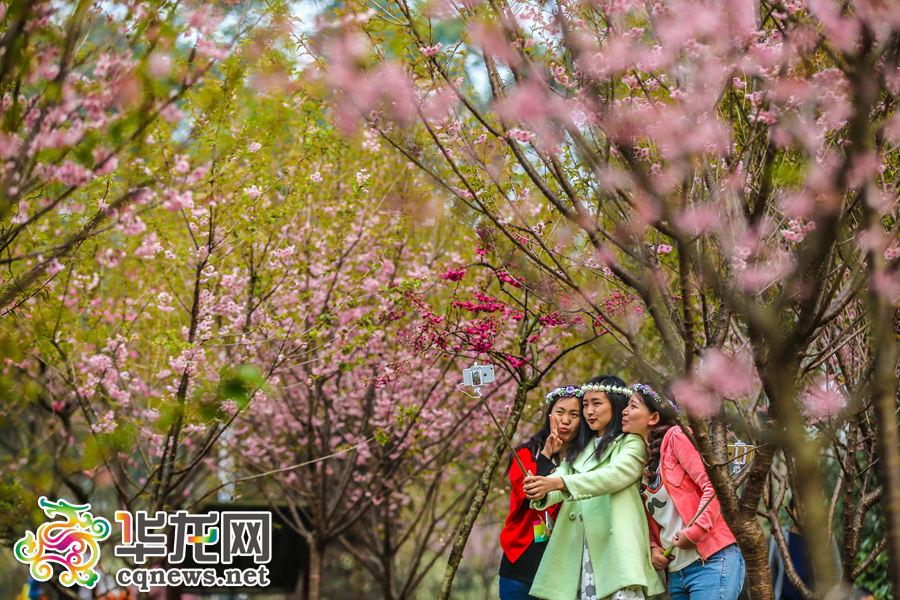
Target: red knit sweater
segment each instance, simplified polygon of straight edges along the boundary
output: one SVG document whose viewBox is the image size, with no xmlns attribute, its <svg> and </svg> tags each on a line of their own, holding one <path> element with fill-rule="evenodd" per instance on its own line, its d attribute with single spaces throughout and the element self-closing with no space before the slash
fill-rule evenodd
<svg viewBox="0 0 900 600">
<path fill-rule="evenodd" d="M 507 558 L 512 562 L 516 561 L 534 540 L 534 521 L 544 519 L 544 511 L 537 511 L 530 508 L 523 487 L 525 476 L 514 459 L 509 470 L 510 492 L 510 510 L 500 536 L 501 546 Z M 537 472 L 536 463 L 528 448 L 520 448 L 517 453 L 525 468 L 533 474 Z M 551 517 L 555 519 L 561 505 L 557 504 L 548 511 Z"/>
</svg>

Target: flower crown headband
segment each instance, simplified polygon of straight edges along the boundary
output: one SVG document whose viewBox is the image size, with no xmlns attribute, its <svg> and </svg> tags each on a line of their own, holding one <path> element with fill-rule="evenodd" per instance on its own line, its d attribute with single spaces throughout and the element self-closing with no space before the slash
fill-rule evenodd
<svg viewBox="0 0 900 600">
<path fill-rule="evenodd" d="M 586 394 L 590 392 L 595 392 L 616 393 L 624 395 L 627 397 L 631 395 L 632 391 L 630 388 L 604 384 L 586 384 L 581 387 L 582 394 Z"/>
<path fill-rule="evenodd" d="M 548 404 L 552 403 L 556 399 L 566 397 L 572 397 L 581 398 L 583 394 L 583 390 L 570 385 L 566 387 L 560 387 L 556 388 L 546 395 L 545 403 Z"/>
<path fill-rule="evenodd" d="M 647 384 L 637 383 L 631 386 L 632 390 L 640 393 L 649 398 L 654 405 L 658 407 L 662 406 L 663 402 L 664 401 L 669 404 L 672 409 L 677 411 L 677 408 L 673 401 L 667 397 L 663 398 Z"/>
</svg>

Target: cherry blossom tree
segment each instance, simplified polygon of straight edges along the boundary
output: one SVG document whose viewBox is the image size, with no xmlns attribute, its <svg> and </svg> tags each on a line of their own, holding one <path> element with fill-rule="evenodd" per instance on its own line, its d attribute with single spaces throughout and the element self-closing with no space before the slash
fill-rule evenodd
<svg viewBox="0 0 900 600">
<path fill-rule="evenodd" d="M 320 53 L 328 59 L 316 76 L 334 92 L 334 116 L 343 128 L 362 127 L 414 163 L 451 197 L 483 219 L 507 249 L 565 287 L 579 305 L 607 323 L 637 376 L 669 391 L 683 406 L 729 522 L 747 559 L 751 596 L 771 596 L 764 531 L 757 513 L 774 460 L 787 461 L 822 596 L 837 583 L 828 555 L 829 517 L 820 468 L 827 437 L 808 425 L 851 405 L 823 363 L 822 340 L 835 339 L 857 300 L 863 300 L 869 362 L 850 386 L 873 399 L 880 479 L 890 555 L 900 557 L 900 494 L 896 388 L 897 347 L 889 337 L 897 298 L 896 192 L 893 181 L 897 165 L 898 26 L 891 3 L 814 1 L 784 4 L 683 1 L 636 3 L 438 2 L 422 8 L 400 0 L 375 7 L 349 5 L 320 32 Z M 609 319 L 596 297 L 612 287 L 638 297 L 647 317 L 640 323 Z M 725 455 L 727 423 L 757 448 L 752 463 L 737 482 L 730 478 Z M 900 563 L 891 565 L 895 588 L 900 587 Z M 385 76 L 395 83 L 378 87 Z"/>
<path fill-rule="evenodd" d="M 344 256 L 343 243 L 365 231 L 367 258 L 359 250 L 352 265 L 385 274 L 394 257 L 380 254 L 371 241 L 393 239 L 401 247 L 407 232 L 397 211 L 370 203 L 403 186 L 402 176 L 391 182 L 370 181 L 378 156 L 346 144 L 322 121 L 320 109 L 307 93 L 284 86 L 262 91 L 250 85 L 262 62 L 270 79 L 280 73 L 270 65 L 283 56 L 278 49 L 263 45 L 226 65 L 221 75 L 196 83 L 186 97 L 185 118 L 193 122 L 189 149 L 167 122 L 157 121 L 145 131 L 155 148 L 134 164 L 166 185 L 157 203 L 99 228 L 81 243 L 62 272 L 41 285 L 41 292 L 16 306 L 2 322 L 2 460 L 5 473 L 16 472 L 22 510 L 32 511 L 31 497 L 56 494 L 94 503 L 98 510 L 167 510 L 195 508 L 221 489 L 222 479 L 254 476 L 251 462 L 237 463 L 236 471 L 226 472 L 231 444 L 241 443 L 251 421 L 272 413 L 277 391 L 298 385 L 285 361 L 303 361 L 304 354 L 328 341 L 315 333 L 339 318 L 371 336 L 385 336 L 356 306 L 379 289 L 363 271 L 349 273 L 352 282 L 332 291 L 340 313 L 318 313 L 310 324 L 305 308 L 315 294 L 325 294 L 329 269 Z M 354 343 L 352 338 L 336 341 L 330 352 L 338 354 Z M 368 210 L 374 219 L 362 228 L 354 221 Z M 398 341 L 396 360 L 406 358 Z M 28 525 L 19 519 L 13 532 Z M 334 360 L 321 351 L 318 359 Z"/>
<path fill-rule="evenodd" d="M 378 209 L 377 202 L 369 210 L 359 205 L 348 211 L 346 197 L 337 202 L 322 199 L 304 223 L 285 229 L 285 245 L 292 250 L 289 264 L 276 246 L 259 248 L 260 279 L 278 286 L 259 290 L 268 307 L 259 318 L 289 324 L 288 342 L 279 350 L 277 380 L 265 402 L 238 423 L 234 433 L 241 442 L 239 462 L 245 470 L 260 475 L 258 482 L 268 497 L 277 498 L 291 526 L 308 540 L 311 554 L 308 597 L 319 598 L 326 550 L 371 510 L 397 511 L 407 499 L 402 495 L 406 455 L 429 453 L 423 460 L 433 462 L 441 458 L 430 455 L 446 445 L 446 437 L 456 429 L 458 417 L 448 407 L 448 393 L 443 375 L 447 369 L 403 340 L 412 334 L 405 315 L 403 288 L 414 285 L 428 269 L 404 245 L 397 223 Z M 272 266 L 280 273 L 276 278 L 267 273 Z"/>
<path fill-rule="evenodd" d="M 295 283 L 271 294 L 271 305 L 292 311 L 300 308 L 294 298 L 303 297 L 309 303 L 289 321 L 303 324 L 301 332 L 282 350 L 276 375 L 279 381 L 264 409 L 260 406 L 237 424 L 235 436 L 242 440 L 242 461 L 295 529 L 308 540 L 311 551 L 308 597 L 320 597 L 325 558 L 337 543 L 371 573 L 386 598 L 409 598 L 451 542 L 455 554 L 460 553 L 485 499 L 506 444 L 498 441 L 496 428 L 502 421 L 506 437 L 513 438 L 527 395 L 560 358 L 596 336 L 562 347 L 564 319 L 557 314 L 537 312 L 521 280 L 485 262 L 486 249 L 475 254 L 484 277 L 469 276 L 474 288 L 461 287 L 468 267 L 454 251 L 449 264 L 435 265 L 447 248 L 430 248 L 429 242 L 385 239 L 378 212 L 328 210 L 291 231 L 290 243 L 303 257 L 299 265 L 325 265 L 335 246 L 343 249 L 320 273 L 291 272 L 285 277 Z M 490 411 L 474 396 L 457 391 L 463 365 L 479 357 L 487 357 L 505 369 L 486 396 Z M 484 464 L 478 483 L 473 486 L 472 464 Z M 487 293 L 493 288 L 509 297 L 506 302 Z M 400 553 L 408 553 L 409 561 L 397 562 Z"/>
<path fill-rule="evenodd" d="M 168 3 L 59 3 L 25 0 L 4 5 L 0 21 L 2 56 L 0 67 L 0 110 L 3 116 L 0 149 L 3 158 L 0 189 L 0 248 L 3 252 L 4 279 L 0 285 L 0 306 L 6 315 L 41 291 L 44 285 L 64 271 L 67 263 L 88 239 L 112 225 L 133 233 L 142 226 L 141 213 L 161 203 L 186 202 L 185 198 L 168 199 L 167 177 L 146 170 L 145 154 L 160 149 L 151 131 L 161 122 L 164 136 L 168 128 L 189 127 L 183 109 L 186 95 L 230 54 L 231 47 L 261 24 L 269 26 L 271 19 L 252 13 L 249 3 L 243 10 L 190 5 L 180 10 Z M 233 25 L 223 25 L 226 16 Z"/>
<path fill-rule="evenodd" d="M 489 236 L 483 236 L 482 241 L 486 247 L 476 250 L 479 261 L 471 265 L 450 265 L 441 277 L 448 281 L 461 282 L 470 269 L 480 270 L 481 290 L 472 291 L 470 299 L 453 299 L 446 314 L 440 316 L 430 315 L 425 319 L 432 329 L 431 337 L 438 346 L 454 353 L 467 351 L 476 355 L 486 354 L 515 381 L 514 399 L 508 414 L 501 420 L 486 406 L 494 424 L 501 433 L 483 467 L 468 510 L 457 528 L 440 591 L 440 598 L 448 597 L 470 535 L 489 495 L 500 459 L 506 454 L 519 426 L 529 394 L 548 378 L 548 373 L 567 355 L 589 344 L 608 332 L 603 325 L 576 313 L 564 317 L 541 297 L 552 292 L 545 283 L 511 269 L 505 256 L 497 253 Z M 585 371 L 567 374 L 574 381 L 586 379 Z M 492 295 L 484 291 L 496 285 L 499 290 Z M 516 326 L 503 328 L 502 321 L 511 322 Z"/>
</svg>

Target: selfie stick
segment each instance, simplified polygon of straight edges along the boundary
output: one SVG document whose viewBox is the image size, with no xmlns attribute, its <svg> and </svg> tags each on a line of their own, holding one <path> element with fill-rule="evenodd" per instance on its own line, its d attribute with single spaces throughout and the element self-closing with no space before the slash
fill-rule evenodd
<svg viewBox="0 0 900 600">
<path fill-rule="evenodd" d="M 489 406 L 485 401 L 481 394 L 480 387 L 473 386 L 475 395 L 485 408 L 491 417 L 493 422 L 500 433 L 502 437 L 512 454 L 512 458 L 516 461 L 522 473 L 530 476 L 534 475 L 530 471 L 526 469 L 520 458 L 518 456 L 509 439 L 495 415 Z"/>
<path fill-rule="evenodd" d="M 686 527 L 687 528 L 691 527 L 716 496 L 714 494 L 701 506 L 697 513 Z M 663 557 L 670 558 L 675 548 L 674 543 L 664 550 Z"/>
</svg>

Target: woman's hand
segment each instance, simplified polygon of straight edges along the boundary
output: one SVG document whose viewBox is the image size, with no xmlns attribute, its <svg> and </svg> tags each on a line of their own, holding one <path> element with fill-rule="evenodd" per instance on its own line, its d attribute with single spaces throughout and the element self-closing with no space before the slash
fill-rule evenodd
<svg viewBox="0 0 900 600">
<path fill-rule="evenodd" d="M 683 530 L 674 536 L 672 541 L 674 546 L 678 548 L 687 550 L 695 547 L 694 543 L 689 540 L 685 533 L 686 530 Z"/>
<path fill-rule="evenodd" d="M 563 442 L 558 432 L 558 417 L 554 414 L 550 414 L 550 434 L 545 442 L 543 449 L 541 453 L 549 459 L 561 450 Z"/>
<path fill-rule="evenodd" d="M 653 547 L 651 550 L 651 561 L 655 569 L 662 571 L 666 571 L 669 564 L 673 558 L 664 556 L 664 549 L 659 547 Z"/>
<path fill-rule="evenodd" d="M 551 491 L 564 489 L 564 484 L 562 478 L 556 477 L 529 476 L 524 479 L 524 488 L 527 498 L 537 500 L 544 498 Z"/>
</svg>

